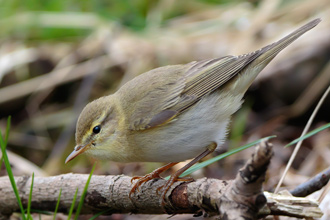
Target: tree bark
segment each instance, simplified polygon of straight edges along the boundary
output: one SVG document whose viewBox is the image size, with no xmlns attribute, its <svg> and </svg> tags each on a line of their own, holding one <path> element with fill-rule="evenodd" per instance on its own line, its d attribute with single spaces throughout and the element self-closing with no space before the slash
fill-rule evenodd
<svg viewBox="0 0 330 220">
<path fill-rule="evenodd" d="M 167 193 L 165 197 L 165 205 L 162 207 L 162 199 L 160 193 L 156 192 L 160 186 L 164 185 L 166 180 L 162 179 L 155 179 L 142 184 L 137 192 L 129 199 L 128 195 L 132 187 L 131 178 L 123 175 L 115 176 L 111 176 L 93 175 L 88 188 L 81 214 L 95 214 L 105 210 L 104 216 L 116 213 L 163 214 L 193 213 L 197 215 L 218 215 L 223 219 L 256 219 L 262 215 L 272 214 L 272 207 L 274 207 L 274 199 L 264 207 L 267 201 L 262 189 L 262 184 L 272 153 L 271 146 L 263 141 L 252 156 L 252 157 L 239 172 L 235 180 L 228 180 L 230 181 L 203 178 L 192 182 L 176 182 Z M 75 206 L 77 206 L 81 197 L 84 186 L 88 178 L 87 174 L 70 174 L 48 177 L 35 177 L 32 198 L 31 209 L 35 209 L 43 211 L 54 211 L 60 190 L 63 189 L 58 212 L 68 213 L 71 206 L 76 189 L 78 189 L 78 194 Z M 8 177 L 0 177 L 0 218 L 5 219 L 13 213 L 19 211 L 19 207 L 17 202 Z M 31 183 L 31 177 L 24 176 L 15 178 L 20 197 L 25 208 L 27 207 L 28 200 Z M 277 215 L 281 214 L 277 206 L 276 213 Z M 268 211 L 260 212 L 262 207 Z"/>
</svg>

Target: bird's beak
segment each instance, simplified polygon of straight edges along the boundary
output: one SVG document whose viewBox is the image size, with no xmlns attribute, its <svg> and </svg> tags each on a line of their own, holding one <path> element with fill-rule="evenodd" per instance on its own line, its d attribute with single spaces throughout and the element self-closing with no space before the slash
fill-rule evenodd
<svg viewBox="0 0 330 220">
<path fill-rule="evenodd" d="M 75 146 L 75 147 L 72 153 L 66 158 L 65 163 L 65 164 L 72 160 L 76 157 L 84 152 L 88 149 L 91 144 L 91 143 L 88 144 L 84 146 L 80 145 Z"/>
</svg>

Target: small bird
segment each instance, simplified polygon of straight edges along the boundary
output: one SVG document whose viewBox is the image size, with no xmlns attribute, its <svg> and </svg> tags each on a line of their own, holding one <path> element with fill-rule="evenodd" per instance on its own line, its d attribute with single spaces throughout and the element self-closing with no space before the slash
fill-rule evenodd
<svg viewBox="0 0 330 220">
<path fill-rule="evenodd" d="M 157 68 L 140 75 L 125 84 L 114 94 L 102 97 L 91 102 L 82 111 L 77 122 L 76 131 L 76 145 L 73 151 L 67 158 L 65 164 L 84 152 L 98 159 L 108 160 L 120 162 L 169 162 L 169 164 L 159 168 L 143 177 L 135 177 L 131 180 L 138 180 L 130 191 L 130 197 L 142 183 L 155 178 L 160 178 L 161 173 L 181 161 L 194 158 L 187 165 L 175 172 L 162 188 L 162 199 L 174 182 L 183 179 L 179 177 L 183 172 L 222 145 L 226 137 L 229 122 L 231 117 L 241 106 L 243 102 L 242 97 L 256 77 L 267 64 L 281 51 L 306 32 L 315 27 L 321 20 L 315 19 L 276 42 L 254 52 L 238 56 L 227 56 L 220 58 L 191 62 L 184 65 L 173 65 Z"/>
</svg>

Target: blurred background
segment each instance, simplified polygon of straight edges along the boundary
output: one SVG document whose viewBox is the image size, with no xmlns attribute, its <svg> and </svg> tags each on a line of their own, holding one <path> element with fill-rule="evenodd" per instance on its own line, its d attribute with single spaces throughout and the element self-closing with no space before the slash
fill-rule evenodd
<svg viewBox="0 0 330 220">
<path fill-rule="evenodd" d="M 136 0 L 132 1 L 96 0 L 88 1 L 66 0 L 9 0 L 0 1 L 0 129 L 4 133 L 8 116 L 11 115 L 12 121 L 7 151 L 15 175 L 27 175 L 48 176 L 71 172 L 80 173 L 89 173 L 94 160 L 83 154 L 65 166 L 64 161 L 75 145 L 74 137 L 76 120 L 84 106 L 89 102 L 101 96 L 113 93 L 123 84 L 138 75 L 156 67 L 224 56 L 229 54 L 236 55 L 251 52 L 279 39 L 299 26 L 315 18 L 322 18 L 322 22 L 279 54 L 274 60 L 260 75 L 246 94 L 244 106 L 233 118 L 229 139 L 223 147 L 223 151 L 228 150 L 269 135 L 278 135 L 273 140 L 275 155 L 269 171 L 269 177 L 265 186 L 266 190 L 272 190 L 278 181 L 293 148 L 282 148 L 289 142 L 299 137 L 318 100 L 329 85 L 330 79 L 330 5 L 328 0 L 253 0 L 249 1 L 209 0 Z M 325 130 L 305 141 L 283 185 L 290 189 L 330 166 L 330 139 L 329 130 Z M 250 154 L 252 149 L 225 159 L 193 174 L 194 178 L 209 177 L 227 179 L 233 178 Z M 156 163 L 141 163 L 123 164 L 105 161 L 97 164 L 96 174 L 109 174 L 144 175 L 161 165 Z M 327 98 L 313 124 L 312 129 L 322 126 L 330 121 L 330 98 Z M 115 215 L 107 219 L 126 219 L 139 218 L 138 216 Z M 5 166 L 1 166 L 0 175 L 6 175 Z M 173 169 L 179 169 L 183 163 Z"/>
</svg>

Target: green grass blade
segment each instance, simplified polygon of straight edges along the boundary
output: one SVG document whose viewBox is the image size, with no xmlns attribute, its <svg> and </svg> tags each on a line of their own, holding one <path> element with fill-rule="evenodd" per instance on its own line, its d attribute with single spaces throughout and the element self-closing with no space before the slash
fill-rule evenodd
<svg viewBox="0 0 330 220">
<path fill-rule="evenodd" d="M 318 128 L 313 130 L 305 135 L 299 138 L 294 140 L 288 144 L 284 146 L 285 148 L 295 144 L 299 142 L 301 140 L 307 139 L 308 138 L 321 131 L 326 129 L 330 127 L 330 123 L 327 124 L 322 126 Z"/>
<path fill-rule="evenodd" d="M 24 213 L 24 209 L 19 195 L 18 191 L 13 174 L 11 168 L 10 164 L 6 151 L 6 144 L 7 144 L 3 138 L 1 131 L 0 132 L 0 145 L 2 153 L 3 160 L 6 168 L 7 172 L 9 178 L 14 192 L 19 206 L 22 214 L 22 219 L 25 220 L 26 218 Z M 10 118 L 9 116 L 7 123 L 7 128 L 6 130 L 5 137 L 8 137 L 9 133 L 9 128 L 8 124 L 10 124 Z"/>
<path fill-rule="evenodd" d="M 71 218 L 71 216 L 73 212 L 75 205 L 76 197 L 77 199 L 78 187 L 75 192 L 74 196 L 70 209 L 68 216 L 68 218 L 66 219 L 70 220 Z"/>
<path fill-rule="evenodd" d="M 3 160 L 3 154 L 0 159 L 0 169 L 1 171 Z"/>
<path fill-rule="evenodd" d="M 100 212 L 91 217 L 89 220 L 94 220 L 95 219 L 101 215 L 106 213 L 111 210 L 109 209 L 110 210 L 105 210 Z"/>
<path fill-rule="evenodd" d="M 206 161 L 196 164 L 185 171 L 180 177 L 183 177 L 188 175 L 196 171 L 213 163 L 229 156 L 234 154 L 251 147 L 263 141 L 268 140 L 277 136 L 269 136 L 250 143 L 232 150 L 230 151 L 217 156 Z M 164 179 L 169 179 L 169 177 L 167 177 Z"/>
<path fill-rule="evenodd" d="M 93 173 L 96 166 L 96 163 L 94 163 L 93 167 L 87 180 L 82 194 L 75 214 L 75 218 L 73 219 L 77 220 L 81 211 L 84 201 L 85 195 L 86 197 L 88 187 Z"/>
<path fill-rule="evenodd" d="M 29 219 L 33 219 L 30 213 L 31 209 L 32 194 L 34 182 L 34 173 L 33 171 L 32 176 L 31 184 L 29 197 L 27 209 L 27 218 Z"/>
<path fill-rule="evenodd" d="M 11 120 L 11 116 L 9 116 L 7 120 L 6 133 L 5 135 L 4 146 L 7 146 L 9 134 L 10 126 L 11 122 L 10 124 Z M 0 159 L 0 171 L 2 167 L 3 158 L 3 154 Z"/>
<path fill-rule="evenodd" d="M 47 215 L 51 215 L 52 213 L 52 212 L 40 210 L 35 209 L 31 209 L 31 213 L 37 213 Z"/>
<path fill-rule="evenodd" d="M 58 209 L 60 202 L 61 195 L 62 191 L 62 188 L 60 188 L 60 192 L 59 193 L 57 202 L 53 216 L 53 220 L 55 220 Z"/>
</svg>

